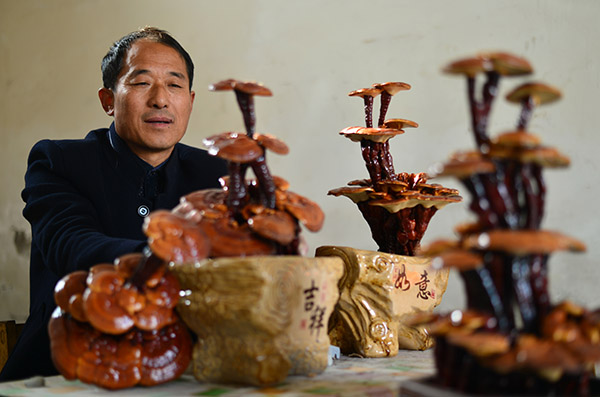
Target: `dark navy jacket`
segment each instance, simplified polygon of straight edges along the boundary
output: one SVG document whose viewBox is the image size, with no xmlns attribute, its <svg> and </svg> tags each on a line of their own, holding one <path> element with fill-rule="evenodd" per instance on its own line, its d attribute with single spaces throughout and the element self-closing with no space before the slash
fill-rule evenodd
<svg viewBox="0 0 600 397">
<path fill-rule="evenodd" d="M 109 129 L 92 130 L 83 140 L 44 140 L 37 143 L 30 152 L 22 197 L 26 204 L 23 213 L 32 226 L 32 238 L 30 272 L 30 310 L 29 317 L 13 352 L 0 375 L 0 380 L 18 379 L 36 375 L 49 375 L 57 373 L 51 362 L 47 326 L 51 314 L 55 307 L 52 290 L 59 279 L 72 271 L 88 268 L 97 263 L 112 263 L 115 258 L 126 253 L 141 251 L 145 245 L 145 237 L 141 229 L 144 217 L 150 211 L 157 209 L 170 209 L 177 205 L 181 196 L 196 190 L 220 186 L 217 179 L 226 174 L 226 163 L 209 155 L 206 151 L 181 144 L 176 145 L 170 158 L 158 168 L 154 168 L 134 155 L 116 133 L 113 126 Z"/>
</svg>

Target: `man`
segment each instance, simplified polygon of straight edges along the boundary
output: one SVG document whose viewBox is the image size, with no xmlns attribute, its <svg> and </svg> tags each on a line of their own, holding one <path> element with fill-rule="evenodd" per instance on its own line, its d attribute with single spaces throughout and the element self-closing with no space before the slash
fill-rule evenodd
<svg viewBox="0 0 600 397">
<path fill-rule="evenodd" d="M 51 375 L 57 373 L 51 361 L 47 325 L 54 307 L 53 290 L 56 282 L 66 274 L 100 263 L 112 262 L 118 256 L 143 249 L 147 243 L 142 231 L 143 218 L 156 208 L 170 209 L 177 205 L 181 196 L 196 190 L 218 186 L 218 178 L 226 173 L 226 164 L 202 151 L 179 143 L 186 130 L 195 95 L 192 90 L 193 64 L 189 54 L 167 32 L 154 28 L 146 28 L 127 35 L 114 44 L 102 61 L 103 86 L 98 93 L 104 111 L 115 119 L 110 128 L 91 131 L 83 140 L 40 141 L 31 151 L 22 196 L 25 202 L 24 216 L 32 225 L 32 239 L 30 273 L 30 313 L 17 345 L 0 375 L 0 380 L 20 379 L 35 375 Z"/>
</svg>

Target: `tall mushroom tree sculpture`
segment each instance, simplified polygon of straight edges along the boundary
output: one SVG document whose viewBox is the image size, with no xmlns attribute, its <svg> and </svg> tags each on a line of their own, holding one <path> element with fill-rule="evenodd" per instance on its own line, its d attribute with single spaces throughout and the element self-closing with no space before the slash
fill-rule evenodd
<svg viewBox="0 0 600 397">
<path fill-rule="evenodd" d="M 313 233 L 321 229 L 324 219 L 324 214 L 316 203 L 289 190 L 289 184 L 283 178 L 271 175 L 266 160 L 266 150 L 282 155 L 288 154 L 289 149 L 284 142 L 272 135 L 255 132 L 256 120 L 253 95 L 272 96 L 271 90 L 258 83 L 227 79 L 209 86 L 210 91 L 234 90 L 243 118 L 247 133 L 226 132 L 208 137 L 204 141 L 210 155 L 221 157 L 228 162 L 229 175 L 221 179 L 222 189 L 211 189 L 195 192 L 182 197 L 180 205 L 173 209 L 174 213 L 195 222 L 204 233 L 210 244 L 208 257 L 287 254 L 294 255 L 300 252 L 300 223 Z M 257 179 L 248 180 L 244 177 L 250 167 Z"/>
<path fill-rule="evenodd" d="M 396 173 L 389 147 L 389 140 L 397 135 L 403 134 L 405 128 L 415 128 L 419 125 L 414 121 L 403 119 L 385 119 L 392 96 L 401 91 L 409 90 L 411 85 L 400 82 L 374 83 L 372 87 L 351 91 L 348 96 L 363 97 L 366 127 L 356 126 L 344 128 L 339 134 L 361 144 L 361 150 L 370 179 L 351 181 L 349 186 L 330 190 L 327 194 L 337 196 L 346 196 L 356 203 L 370 227 L 373 238 L 379 246 L 379 251 L 394 254 L 414 256 L 431 218 L 439 208 L 453 202 L 459 202 L 461 198 L 456 190 L 447 188 L 437 184 L 427 184 L 427 177 L 425 173 Z M 374 98 L 380 95 L 381 99 L 377 128 L 372 126 Z"/>
<path fill-rule="evenodd" d="M 466 74 L 476 150 L 454 154 L 441 168 L 439 176 L 453 176 L 461 181 L 472 197 L 470 208 L 477 218 L 476 223 L 458 227 L 459 241 L 439 241 L 426 250 L 437 266 L 456 269 L 462 275 L 467 295 L 467 310 L 414 321 L 425 325 L 436 339 L 437 384 L 469 393 L 493 394 L 573 395 L 584 396 L 600 394 L 600 380 L 593 377 L 593 365 L 600 360 L 600 310 L 590 311 L 568 302 L 553 306 L 549 296 L 547 263 L 550 254 L 557 251 L 583 252 L 586 246 L 578 240 L 559 233 L 540 229 L 544 209 L 546 189 L 542 175 L 543 167 L 566 167 L 570 160 L 554 148 L 543 146 L 539 137 L 527 131 L 533 108 L 560 99 L 559 90 L 541 83 L 527 83 L 519 86 L 507 95 L 507 100 L 522 105 L 516 130 L 503 133 L 492 139 L 488 136 L 487 121 L 500 76 L 530 73 L 531 68 L 525 59 L 504 53 L 489 53 L 454 62 L 445 68 L 445 72 Z M 475 100 L 475 78 L 479 73 L 487 76 L 481 101 Z M 476 324 L 461 320 L 469 312 L 487 319 Z"/>
</svg>

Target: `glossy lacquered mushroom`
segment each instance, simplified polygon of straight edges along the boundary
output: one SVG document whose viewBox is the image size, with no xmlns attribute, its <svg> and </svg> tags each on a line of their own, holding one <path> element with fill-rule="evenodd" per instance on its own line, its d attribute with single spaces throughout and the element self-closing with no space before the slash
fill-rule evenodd
<svg viewBox="0 0 600 397">
<path fill-rule="evenodd" d="M 272 96 L 271 90 L 261 84 L 256 82 L 242 81 L 231 79 L 227 79 L 211 85 L 209 87 L 210 91 L 234 90 L 239 106 L 242 113 L 248 137 L 252 137 L 255 131 L 256 119 L 254 101 L 253 97 L 256 95 L 261 96 Z"/>
<path fill-rule="evenodd" d="M 186 369 L 191 357 L 191 338 L 185 326 L 181 325 L 174 311 L 174 307 L 179 299 L 179 284 L 173 275 L 166 271 L 163 261 L 149 253 L 125 255 L 117 259 L 115 264 L 101 264 L 91 267 L 89 272 L 79 271 L 66 276 L 56 285 L 55 296 L 58 306 L 48 326 L 51 343 L 52 358 L 58 370 L 69 379 L 76 379 L 110 389 L 119 389 L 133 386 L 137 384 L 149 385 L 166 382 L 177 377 Z M 80 307 L 74 304 L 81 301 Z"/>
<path fill-rule="evenodd" d="M 492 105 L 497 93 L 497 88 L 501 76 L 518 76 L 532 73 L 533 69 L 526 59 L 504 52 L 489 52 L 452 62 L 443 69 L 445 73 L 464 75 L 467 80 L 467 89 L 471 118 L 471 123 L 477 147 L 481 151 L 486 152 L 490 140 L 487 131 L 488 118 Z M 476 78 L 477 74 L 486 74 L 486 80 L 481 89 L 480 99 L 477 95 Z"/>
<path fill-rule="evenodd" d="M 379 127 L 383 126 L 392 96 L 401 91 L 412 89 L 409 84 L 401 82 L 388 82 L 384 83 L 377 83 L 372 86 L 381 90 L 381 96 L 380 109 L 378 123 Z"/>
<path fill-rule="evenodd" d="M 167 382 L 177 378 L 187 369 L 191 358 L 191 339 L 185 326 L 180 321 L 161 329 L 148 332 L 135 330 L 119 335 L 111 335 L 102 333 L 86 323 L 76 321 L 68 314 L 57 308 L 53 314 L 49 326 L 49 333 L 52 345 L 52 358 L 55 366 L 64 377 L 71 380 L 76 379 L 112 390 L 127 388 L 137 385 L 150 386 Z"/>
<path fill-rule="evenodd" d="M 197 262 L 207 257 L 210 250 L 210 242 L 195 223 L 173 213 L 165 210 L 153 211 L 144 221 L 143 229 L 148 239 L 148 244 L 153 253 L 166 262 L 184 263 L 189 262 Z"/>
<path fill-rule="evenodd" d="M 551 103 L 561 98 L 561 93 L 558 89 L 543 83 L 535 82 L 531 82 L 520 85 L 506 95 L 506 99 L 510 102 L 521 104 L 522 108 L 517 128 L 521 130 L 525 130 L 531 117 L 532 111 L 535 106 Z"/>
</svg>

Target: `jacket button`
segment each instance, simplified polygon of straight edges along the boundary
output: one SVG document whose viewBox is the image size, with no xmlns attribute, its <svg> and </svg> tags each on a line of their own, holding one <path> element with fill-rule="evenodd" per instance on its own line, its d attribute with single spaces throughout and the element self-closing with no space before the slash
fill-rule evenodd
<svg viewBox="0 0 600 397">
<path fill-rule="evenodd" d="M 144 217 L 146 217 L 149 213 L 150 212 L 148 207 L 146 205 L 143 205 L 139 206 L 137 211 L 139 216 Z"/>
</svg>

